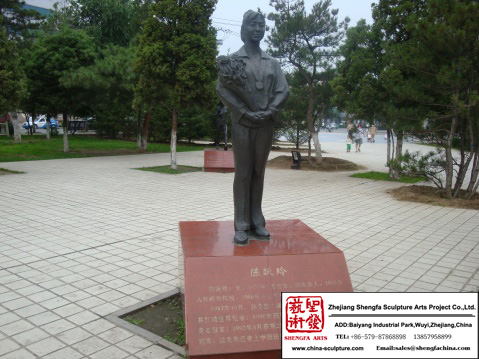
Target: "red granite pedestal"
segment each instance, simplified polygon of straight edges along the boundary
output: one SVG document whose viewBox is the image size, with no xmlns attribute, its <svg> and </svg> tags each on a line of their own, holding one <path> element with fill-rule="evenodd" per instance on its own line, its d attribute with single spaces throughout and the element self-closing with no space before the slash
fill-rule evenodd
<svg viewBox="0 0 479 359">
<path fill-rule="evenodd" d="M 233 221 L 180 222 L 181 248 L 179 263 L 181 288 L 184 302 L 187 351 L 189 358 L 200 359 L 271 359 L 281 358 L 281 292 L 353 292 L 352 286 L 343 253 L 300 220 L 273 220 L 266 223 L 272 239 L 268 242 L 254 240 L 246 247 L 234 246 L 232 242 L 234 232 Z"/>
<path fill-rule="evenodd" d="M 233 151 L 229 150 L 224 152 L 224 149 L 204 149 L 204 172 L 234 172 L 235 170 Z"/>
</svg>

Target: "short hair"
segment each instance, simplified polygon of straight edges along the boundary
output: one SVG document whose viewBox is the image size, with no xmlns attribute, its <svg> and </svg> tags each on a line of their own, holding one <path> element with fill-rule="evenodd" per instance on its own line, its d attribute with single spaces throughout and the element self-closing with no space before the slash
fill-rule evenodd
<svg viewBox="0 0 479 359">
<path fill-rule="evenodd" d="M 247 25 L 248 21 L 254 18 L 259 15 L 265 22 L 265 18 L 263 14 L 262 13 L 251 10 L 247 10 L 249 11 L 246 11 L 243 17 L 243 21 L 241 27 L 241 33 L 240 33 L 242 42 L 245 42 L 244 33 L 244 27 Z"/>
</svg>

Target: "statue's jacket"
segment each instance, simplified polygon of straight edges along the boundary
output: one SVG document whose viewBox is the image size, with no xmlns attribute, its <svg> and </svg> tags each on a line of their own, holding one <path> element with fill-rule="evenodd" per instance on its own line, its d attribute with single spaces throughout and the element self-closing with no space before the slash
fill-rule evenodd
<svg viewBox="0 0 479 359">
<path fill-rule="evenodd" d="M 270 110 L 274 119 L 282 106 L 286 101 L 289 95 L 289 88 L 284 74 L 278 61 L 263 51 L 261 49 L 261 63 L 260 68 L 254 65 L 243 46 L 238 51 L 227 57 L 222 56 L 224 63 L 235 61 L 242 63 L 237 71 L 229 69 L 222 72 L 222 66 L 219 65 L 220 71 L 217 89 L 217 94 L 230 111 L 232 120 L 235 123 L 246 124 L 247 120 L 243 116 L 246 111 L 251 111 L 253 112 Z"/>
</svg>

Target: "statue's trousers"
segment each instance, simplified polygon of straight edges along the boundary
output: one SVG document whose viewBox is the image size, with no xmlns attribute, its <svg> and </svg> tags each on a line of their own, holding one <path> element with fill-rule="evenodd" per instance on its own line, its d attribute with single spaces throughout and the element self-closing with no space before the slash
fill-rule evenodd
<svg viewBox="0 0 479 359">
<path fill-rule="evenodd" d="M 235 216 L 234 221 L 236 231 L 243 231 L 265 226 L 265 220 L 262 211 L 262 200 L 264 183 L 265 169 L 268 158 L 273 141 L 273 121 L 268 121 L 267 126 L 260 128 L 249 128 L 237 123 L 233 123 L 232 134 L 232 139 L 235 164 L 235 175 L 233 188 Z"/>
</svg>

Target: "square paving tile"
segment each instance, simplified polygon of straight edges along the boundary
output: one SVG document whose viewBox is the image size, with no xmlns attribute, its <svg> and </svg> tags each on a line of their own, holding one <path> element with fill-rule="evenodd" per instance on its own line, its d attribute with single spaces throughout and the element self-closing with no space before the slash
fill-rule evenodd
<svg viewBox="0 0 479 359">
<path fill-rule="evenodd" d="M 122 350 L 113 346 L 104 349 L 90 356 L 91 359 L 122 359 L 128 356 L 129 354 Z"/>
<path fill-rule="evenodd" d="M 49 334 L 42 330 L 38 328 L 34 328 L 34 329 L 29 330 L 20 334 L 13 336 L 14 341 L 15 340 L 24 346 L 26 346 L 32 344 L 36 342 L 44 339 L 50 336 Z"/>
<path fill-rule="evenodd" d="M 56 337 L 62 341 L 69 345 L 71 345 L 86 339 L 92 336 L 92 334 L 86 331 L 79 327 L 77 327 L 63 332 L 57 335 Z"/>
<path fill-rule="evenodd" d="M 100 337 L 105 340 L 112 344 L 115 344 L 128 338 L 134 335 L 133 334 L 133 333 L 121 328 L 115 327 L 99 335 L 99 337 Z"/>
<path fill-rule="evenodd" d="M 84 357 L 83 355 L 73 349 L 69 347 L 68 347 L 61 349 L 45 356 L 41 359 L 79 359 Z"/>
<path fill-rule="evenodd" d="M 41 326 L 42 329 L 53 335 L 55 335 L 64 331 L 71 329 L 75 327 L 75 325 L 64 319 L 61 319 Z"/>
<path fill-rule="evenodd" d="M 21 350 L 17 350 L 4 355 L 0 358 L 4 359 L 34 359 L 39 357 L 36 357 L 36 356 L 24 349 L 19 349 Z"/>
<path fill-rule="evenodd" d="M 77 350 L 83 354 L 88 356 L 105 348 L 109 346 L 110 344 L 99 338 L 95 337 L 90 338 L 82 341 L 72 345 L 73 348 Z"/>
<path fill-rule="evenodd" d="M 2 339 L 4 340 L 0 340 L 0 356 L 4 354 L 6 354 L 20 348 L 20 346 L 16 343 L 13 341 L 9 339 Z"/>
<path fill-rule="evenodd" d="M 57 339 L 52 337 L 49 337 L 26 347 L 29 350 L 40 357 L 44 357 L 45 355 L 55 351 L 64 347 L 65 347 L 65 344 L 64 344 Z"/>
<path fill-rule="evenodd" d="M 104 319 L 99 319 L 82 326 L 84 329 L 90 332 L 95 335 L 97 335 L 115 327 L 112 323 Z"/>
<path fill-rule="evenodd" d="M 135 354 L 135 356 L 141 359 L 165 359 L 171 356 L 172 354 L 171 352 L 167 350 L 156 345 L 147 348 Z"/>
<path fill-rule="evenodd" d="M 131 337 L 116 344 L 119 347 L 132 354 L 133 354 L 147 348 L 151 346 L 151 342 L 139 336 L 135 335 L 136 336 Z"/>
<path fill-rule="evenodd" d="M 34 325 L 24 320 L 19 320 L 5 325 L 2 325 L 0 328 L 1 331 L 8 336 L 12 336 L 16 334 L 21 333 L 34 328 Z"/>
</svg>

